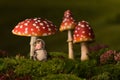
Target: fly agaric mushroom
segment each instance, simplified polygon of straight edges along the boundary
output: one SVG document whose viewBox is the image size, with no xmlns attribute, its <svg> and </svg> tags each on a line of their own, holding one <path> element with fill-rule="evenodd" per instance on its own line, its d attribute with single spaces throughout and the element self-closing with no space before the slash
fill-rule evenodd
<svg viewBox="0 0 120 80">
<path fill-rule="evenodd" d="M 75 28 L 74 34 L 73 37 L 73 43 L 77 43 L 81 42 L 81 61 L 88 60 L 89 59 L 88 54 L 89 52 L 87 42 L 90 42 L 94 40 L 94 34 L 92 29 L 88 23 L 89 22 L 83 21 L 79 22 L 78 23 L 78 24 Z"/>
<path fill-rule="evenodd" d="M 32 58 L 34 51 L 34 42 L 36 41 L 37 37 L 42 36 L 46 36 L 50 35 L 55 34 L 55 33 L 57 30 L 56 26 L 55 25 L 54 26 L 52 22 L 47 20 L 48 19 L 36 18 L 30 18 L 32 19 L 27 19 L 17 24 L 17 26 L 15 26 L 15 27 L 12 31 L 13 34 L 21 36 L 27 36 L 31 37 L 30 46 L 31 44 L 30 51 L 30 58 Z"/>
<path fill-rule="evenodd" d="M 73 47 L 73 43 L 72 34 L 71 30 L 74 29 L 76 24 L 74 19 L 73 18 L 72 14 L 70 10 L 68 10 L 64 12 L 64 17 L 59 30 L 62 31 L 68 30 L 68 41 L 67 39 L 68 45 L 68 53 L 69 59 L 74 59 Z"/>
</svg>

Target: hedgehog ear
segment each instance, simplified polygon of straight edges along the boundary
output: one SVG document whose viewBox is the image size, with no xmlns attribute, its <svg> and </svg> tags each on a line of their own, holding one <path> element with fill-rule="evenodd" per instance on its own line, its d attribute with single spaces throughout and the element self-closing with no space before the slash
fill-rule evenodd
<svg viewBox="0 0 120 80">
<path fill-rule="evenodd" d="M 43 46 L 42 46 L 44 50 L 45 46 L 45 42 L 41 39 L 41 42 Z"/>
<path fill-rule="evenodd" d="M 34 42 L 40 41 L 38 42 L 41 42 L 43 50 L 45 48 L 45 44 L 44 40 L 40 39 L 38 39 Z"/>
</svg>

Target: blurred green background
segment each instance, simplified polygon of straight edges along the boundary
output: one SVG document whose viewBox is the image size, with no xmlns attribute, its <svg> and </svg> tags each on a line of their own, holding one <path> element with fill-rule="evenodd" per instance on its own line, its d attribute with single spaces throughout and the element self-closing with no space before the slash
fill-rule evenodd
<svg viewBox="0 0 120 80">
<path fill-rule="evenodd" d="M 0 42 L 0 49 L 6 50 L 8 51 L 10 55 L 15 54 L 21 53 L 22 54 L 28 54 L 29 52 L 29 44 L 30 38 L 28 37 L 24 37 L 13 35 L 11 32 L 14 27 L 18 24 L 18 22 L 25 20 L 26 18 L 30 18 L 39 17 L 46 18 L 49 20 L 51 20 L 59 29 L 60 24 L 61 24 L 64 12 L 65 11 L 69 8 L 72 12 L 75 20 L 78 21 L 85 20 L 89 22 L 94 31 L 96 36 L 96 40 L 94 43 L 94 44 L 98 43 L 103 44 L 110 46 L 110 48 L 114 49 L 119 50 L 120 44 L 119 42 L 120 38 L 120 0 L 0 0 L 0 37 L 1 35 Z M 40 37 L 45 40 L 46 44 L 46 48 L 48 52 L 53 51 L 51 52 L 58 51 L 63 52 L 67 52 L 67 41 L 66 43 L 67 37 L 67 32 L 59 32 L 54 35 L 46 37 Z M 73 46 L 75 47 L 74 50 L 76 52 L 80 52 L 80 45 L 78 44 Z"/>
</svg>

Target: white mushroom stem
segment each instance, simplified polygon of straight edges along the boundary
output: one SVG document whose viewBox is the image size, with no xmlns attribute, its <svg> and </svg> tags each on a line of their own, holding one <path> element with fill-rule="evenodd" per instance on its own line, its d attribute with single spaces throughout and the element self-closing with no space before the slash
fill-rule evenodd
<svg viewBox="0 0 120 80">
<path fill-rule="evenodd" d="M 69 59 L 74 59 L 73 46 L 73 42 L 71 30 L 68 30 L 68 41 L 67 39 L 68 45 L 68 55 Z"/>
<path fill-rule="evenodd" d="M 30 42 L 30 59 L 32 59 L 34 52 L 34 42 L 36 41 L 37 37 L 33 36 L 32 35 Z"/>
<path fill-rule="evenodd" d="M 83 42 L 81 44 L 81 61 L 84 61 L 89 59 L 88 55 L 89 51 L 88 48 L 87 43 Z"/>
</svg>

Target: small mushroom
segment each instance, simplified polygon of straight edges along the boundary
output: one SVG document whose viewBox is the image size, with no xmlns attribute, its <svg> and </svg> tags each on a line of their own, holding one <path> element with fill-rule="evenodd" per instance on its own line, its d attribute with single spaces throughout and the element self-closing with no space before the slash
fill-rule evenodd
<svg viewBox="0 0 120 80">
<path fill-rule="evenodd" d="M 83 21 L 79 22 L 78 23 L 78 24 L 75 28 L 73 38 L 73 43 L 77 43 L 81 42 L 81 61 L 88 60 L 89 59 L 88 55 L 89 51 L 88 48 L 88 44 L 86 43 L 93 41 L 95 36 L 94 37 L 94 33 L 92 29 L 88 23 L 89 22 Z"/>
<path fill-rule="evenodd" d="M 34 42 L 36 41 L 37 37 L 42 36 L 46 36 L 50 35 L 55 34 L 55 33 L 57 30 L 56 26 L 55 25 L 54 26 L 52 22 L 46 19 L 40 18 L 30 18 L 32 19 L 27 19 L 17 24 L 17 26 L 15 26 L 15 27 L 12 31 L 13 34 L 21 36 L 27 36 L 31 37 L 30 46 L 31 44 L 30 53 L 30 57 L 31 59 L 34 53 Z"/>
<path fill-rule="evenodd" d="M 74 19 L 73 18 L 72 14 L 70 10 L 68 10 L 64 12 L 64 17 L 62 22 L 60 26 L 60 29 L 58 30 L 63 31 L 68 30 L 68 41 L 67 39 L 68 45 L 68 53 L 69 59 L 74 59 L 73 46 L 72 32 L 70 31 L 74 29 L 76 24 Z"/>
</svg>

